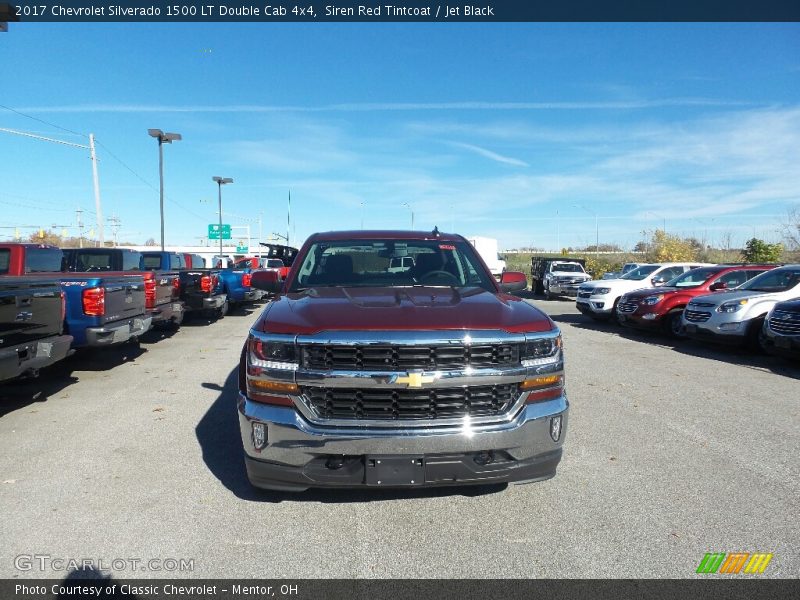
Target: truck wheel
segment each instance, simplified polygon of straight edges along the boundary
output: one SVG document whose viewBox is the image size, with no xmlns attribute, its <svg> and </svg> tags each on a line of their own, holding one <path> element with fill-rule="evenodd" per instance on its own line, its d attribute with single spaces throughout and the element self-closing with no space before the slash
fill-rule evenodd
<svg viewBox="0 0 800 600">
<path fill-rule="evenodd" d="M 553 296 L 552 295 L 549 288 L 549 285 L 548 285 L 544 287 L 544 295 L 546 300 L 551 300 Z"/>
<path fill-rule="evenodd" d="M 674 310 L 666 315 L 663 319 L 663 330 L 666 335 L 673 338 L 683 338 L 685 336 L 682 330 L 681 319 L 683 308 L 679 310 Z"/>
<path fill-rule="evenodd" d="M 226 300 L 222 306 L 218 309 L 216 310 L 215 314 L 215 318 L 219 319 L 224 317 L 227 313 L 229 309 L 229 304 L 227 300 Z"/>
<path fill-rule="evenodd" d="M 534 284 L 534 290 L 536 295 L 543 295 L 544 293 L 544 289 L 543 284 L 541 280 L 536 280 Z"/>
<path fill-rule="evenodd" d="M 618 325 L 622 325 L 622 321 L 619 318 L 618 312 L 617 309 L 619 301 L 619 297 L 614 302 L 613 304 L 611 317 L 611 321 L 617 324 Z"/>
</svg>

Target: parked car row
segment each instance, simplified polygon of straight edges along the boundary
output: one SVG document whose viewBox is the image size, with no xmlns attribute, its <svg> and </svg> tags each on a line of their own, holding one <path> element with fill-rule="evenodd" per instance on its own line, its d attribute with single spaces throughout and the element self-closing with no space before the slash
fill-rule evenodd
<svg viewBox="0 0 800 600">
<path fill-rule="evenodd" d="M 594 320 L 611 319 L 622 325 L 641 329 L 658 330 L 671 337 L 687 337 L 700 340 L 763 349 L 770 353 L 800 357 L 800 265 L 742 264 L 657 263 L 641 265 L 617 279 L 591 281 L 581 284 L 577 291 L 576 308 Z"/>
<path fill-rule="evenodd" d="M 207 269 L 199 256 L 156 251 L 144 252 L 121 248 L 98 248 L 64 249 L 40 244 L 0 243 L 0 381 L 31 375 L 82 348 L 99 348 L 135 340 L 152 328 L 178 328 L 188 314 L 199 314 L 212 320 L 223 317 L 231 306 L 259 300 L 265 294 L 251 287 L 252 268 Z"/>
</svg>

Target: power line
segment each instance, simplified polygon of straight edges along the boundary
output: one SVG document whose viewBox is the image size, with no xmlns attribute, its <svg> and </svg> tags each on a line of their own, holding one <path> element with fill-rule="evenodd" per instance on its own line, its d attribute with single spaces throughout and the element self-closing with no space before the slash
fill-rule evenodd
<svg viewBox="0 0 800 600">
<path fill-rule="evenodd" d="M 0 108 L 8 110 L 19 115 L 36 121 L 49 126 L 71 134 L 83 137 L 86 137 L 86 134 L 82 134 L 36 117 L 27 114 L 19 111 L 10 107 L 0 104 Z"/>
</svg>

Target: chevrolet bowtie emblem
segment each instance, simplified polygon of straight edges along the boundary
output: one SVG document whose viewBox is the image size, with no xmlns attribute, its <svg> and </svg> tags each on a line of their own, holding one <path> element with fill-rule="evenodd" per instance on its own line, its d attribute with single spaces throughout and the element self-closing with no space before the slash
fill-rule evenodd
<svg viewBox="0 0 800 600">
<path fill-rule="evenodd" d="M 414 373 L 408 373 L 407 376 L 400 376 L 395 378 L 395 383 L 402 384 L 407 384 L 409 388 L 421 388 L 423 384 L 432 383 L 437 378 L 433 375 L 425 375 L 416 372 Z"/>
</svg>

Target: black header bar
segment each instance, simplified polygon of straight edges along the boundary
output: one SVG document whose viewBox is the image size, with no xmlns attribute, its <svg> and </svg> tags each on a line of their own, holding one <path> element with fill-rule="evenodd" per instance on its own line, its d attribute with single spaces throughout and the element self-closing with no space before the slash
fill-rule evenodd
<svg viewBox="0 0 800 600">
<path fill-rule="evenodd" d="M 121 0 L 25 0 L 8 4 L 0 3 L 0 21 L 41 22 L 376 22 L 689 22 L 800 22 L 800 3 L 796 0 L 494 0 L 456 3 L 452 0 L 413 1 L 395 0 L 378 1 L 328 0 L 319 3 L 311 0 Z"/>
</svg>

